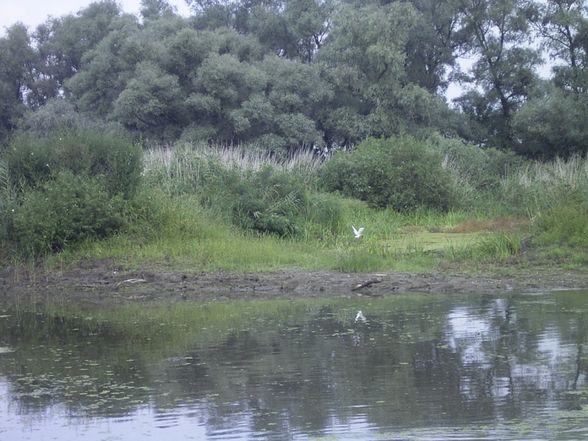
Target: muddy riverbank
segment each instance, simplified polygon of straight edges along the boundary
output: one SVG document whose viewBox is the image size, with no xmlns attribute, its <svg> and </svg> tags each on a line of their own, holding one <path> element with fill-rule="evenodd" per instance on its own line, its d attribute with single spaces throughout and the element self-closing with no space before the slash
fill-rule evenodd
<svg viewBox="0 0 588 441">
<path fill-rule="evenodd" d="M 81 264 L 60 270 L 43 270 L 5 269 L 0 272 L 0 300 L 5 302 L 18 301 L 44 301 L 57 299 L 73 303 L 105 305 L 132 302 L 231 299 L 252 299 L 313 297 L 324 296 L 379 296 L 402 292 L 458 293 L 535 292 L 565 289 L 588 289 L 588 275 L 578 271 L 548 270 L 527 271 L 503 277 L 493 276 L 469 276 L 438 272 L 426 274 L 398 272 L 344 273 L 333 271 L 315 271 L 295 270 L 248 273 L 215 272 L 211 273 L 185 272 L 159 269 L 139 270 L 124 270 L 109 261 Z"/>
</svg>

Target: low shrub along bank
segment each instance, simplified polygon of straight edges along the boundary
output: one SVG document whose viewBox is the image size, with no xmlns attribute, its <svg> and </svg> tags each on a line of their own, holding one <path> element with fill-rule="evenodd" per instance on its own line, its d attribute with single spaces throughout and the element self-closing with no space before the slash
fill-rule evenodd
<svg viewBox="0 0 588 441">
<path fill-rule="evenodd" d="M 124 137 L 94 132 L 79 132 L 75 131 L 61 134 L 54 134 L 47 137 L 40 137 L 24 134 L 15 138 L 7 150 L 6 159 L 11 184 L 19 190 L 24 191 L 41 187 L 45 182 L 55 177 L 60 171 L 67 170 L 77 175 L 100 178 L 109 194 L 113 196 L 119 194 L 128 199 L 134 195 L 138 187 L 142 170 L 142 148 Z"/>
<path fill-rule="evenodd" d="M 11 226 L 9 233 L 16 251 L 23 256 L 30 257 L 63 250 L 67 247 L 89 239 L 100 239 L 109 236 L 123 225 L 123 211 L 124 201 L 120 195 L 110 197 L 102 182 L 95 178 L 74 175 L 69 171 L 60 171 L 53 179 L 46 182 L 39 188 L 28 191 L 24 194 L 21 203 L 15 206 Z"/>
<path fill-rule="evenodd" d="M 321 182 L 327 191 L 339 191 L 344 195 L 366 201 L 370 206 L 378 208 L 390 207 L 397 211 L 406 212 L 422 207 L 446 211 L 455 204 L 449 173 L 442 166 L 442 156 L 440 152 L 430 147 L 425 142 L 406 136 L 397 138 L 381 139 L 369 139 L 361 143 L 355 150 L 338 152 L 325 165 L 321 171 Z"/>
<path fill-rule="evenodd" d="M 172 196 L 191 194 L 200 198 L 201 205 L 229 223 L 247 231 L 263 234 L 272 234 L 282 237 L 291 237 L 312 235 L 321 237 L 325 234 L 331 234 L 339 227 L 342 216 L 341 199 L 318 193 L 309 180 L 315 166 L 304 154 L 299 162 L 291 158 L 285 162 L 274 161 L 269 157 L 255 156 L 243 154 L 240 161 L 223 150 L 188 149 L 184 146 L 178 146 L 164 162 L 158 157 L 148 155 L 151 161 L 146 167 L 146 182 L 148 186 L 163 188 Z"/>
<path fill-rule="evenodd" d="M 104 238 L 119 230 L 124 224 L 126 205 L 135 195 L 139 187 L 142 170 L 142 149 L 123 137 L 92 132 L 73 131 L 68 133 L 56 134 L 46 137 L 36 137 L 25 134 L 15 138 L 9 147 L 2 162 L 0 206 L 0 239 L 5 253 L 28 258 L 62 250 L 87 240 Z"/>
</svg>

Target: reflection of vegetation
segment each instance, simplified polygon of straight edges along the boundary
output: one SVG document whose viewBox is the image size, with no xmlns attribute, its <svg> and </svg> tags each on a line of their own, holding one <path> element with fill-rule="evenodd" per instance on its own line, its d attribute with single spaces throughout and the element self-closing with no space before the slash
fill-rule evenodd
<svg viewBox="0 0 588 441">
<path fill-rule="evenodd" d="M 581 348 L 587 344 L 585 293 L 564 293 L 540 297 L 512 295 L 500 300 L 485 296 L 475 297 L 400 295 L 376 299 L 327 299 L 132 305 L 110 310 L 74 311 L 57 308 L 36 313 L 10 312 L 12 317 L 0 319 L 0 344 L 17 350 L 0 358 L 0 371 L 10 382 L 11 392 L 25 413 L 59 404 L 71 413 L 101 416 L 128 414 L 144 406 L 153 406 L 159 413 L 191 408 L 214 431 L 249 415 L 251 431 L 299 430 L 316 436 L 331 426 L 334 415 L 341 424 L 353 426 L 359 408 L 369 424 L 381 428 L 399 427 L 409 440 L 425 433 L 418 427 L 455 426 L 460 433 L 511 436 L 537 434 L 535 409 L 560 409 L 550 413 L 557 419 L 548 433 L 558 434 L 578 421 L 585 421 L 587 365 Z M 489 422 L 503 420 L 501 427 L 471 428 L 471 421 Z M 360 308 L 368 323 L 355 323 L 354 318 Z"/>
</svg>

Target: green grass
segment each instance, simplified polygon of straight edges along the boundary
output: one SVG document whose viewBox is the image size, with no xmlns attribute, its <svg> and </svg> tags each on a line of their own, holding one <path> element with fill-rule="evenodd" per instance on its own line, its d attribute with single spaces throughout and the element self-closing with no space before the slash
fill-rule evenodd
<svg viewBox="0 0 588 441">
<path fill-rule="evenodd" d="M 200 207 L 193 196 L 180 196 L 156 201 L 163 205 L 161 214 L 151 214 L 157 218 L 157 227 L 151 225 L 152 219 L 144 225 L 138 222 L 125 231 L 102 241 L 87 241 L 78 248 L 47 257 L 46 262 L 49 267 L 72 263 L 80 260 L 113 259 L 129 268 L 154 266 L 196 271 L 216 271 L 221 270 L 252 271 L 273 270 L 296 266 L 304 268 L 328 267 L 328 254 L 322 253 L 315 242 L 283 239 L 270 235 L 260 235 L 244 232 L 237 228 L 226 223 L 212 212 Z"/>
<path fill-rule="evenodd" d="M 343 199 L 343 217 L 336 230 L 317 238 L 316 232 L 296 238 L 282 238 L 243 231 L 225 222 L 211 211 L 200 207 L 194 197 L 186 195 L 157 200 L 157 204 L 163 204 L 162 214 L 152 213 L 159 221 L 158 228 L 152 228 L 149 223 L 143 230 L 138 222 L 131 228 L 103 241 L 86 242 L 76 249 L 49 256 L 45 261 L 48 268 L 62 266 L 82 260 L 114 259 L 118 264 L 130 269 L 147 268 L 164 268 L 191 272 L 224 270 L 241 272 L 282 270 L 296 268 L 311 270 L 334 270 L 352 272 L 397 270 L 402 271 L 434 271 L 443 260 L 464 261 L 475 255 L 487 255 L 477 260 L 500 260 L 505 257 L 491 243 L 500 243 L 505 234 L 500 232 L 472 231 L 453 233 L 451 229 L 473 217 L 463 212 L 438 213 L 430 211 L 400 214 L 390 210 L 376 210 L 356 201 Z M 351 225 L 365 227 L 364 237 L 358 240 L 353 237 Z"/>
<path fill-rule="evenodd" d="M 146 154 L 144 178 L 137 196 L 129 205 L 127 226 L 114 236 L 100 241 L 88 241 L 44 258 L 45 266 L 52 268 L 84 260 L 111 259 L 128 268 L 165 268 L 184 271 L 267 271 L 297 268 L 312 270 L 335 270 L 353 272 L 394 270 L 424 272 L 437 270 L 448 265 L 458 269 L 473 265 L 512 265 L 531 256 L 544 264 L 551 261 L 555 267 L 579 269 L 588 265 L 585 255 L 588 219 L 588 160 L 579 158 L 545 164 L 529 162 L 497 180 L 498 185 L 486 195 L 485 210 L 475 206 L 443 213 L 425 208 L 401 214 L 390 209 L 373 209 L 362 202 L 337 195 L 318 192 L 316 175 L 320 172 L 321 163 L 305 155 L 279 160 L 258 152 L 236 151 L 228 149 L 181 146 L 173 150 L 154 150 Z M 225 208 L 217 206 L 227 199 L 240 200 L 239 192 L 227 197 L 223 179 L 237 179 L 269 165 L 282 173 L 293 173 L 306 188 L 308 202 L 296 215 L 297 235 L 283 238 L 240 228 Z M 366 228 L 361 241 L 353 238 L 351 225 Z M 220 172 L 223 178 L 205 176 L 198 173 Z M 207 182 L 213 182 L 215 197 L 210 197 Z M 205 164 L 211 157 L 216 163 L 211 169 Z M 248 193 L 254 203 L 256 193 Z M 242 180 L 241 186 L 253 185 Z M 277 184 L 288 183 L 287 178 Z"/>
</svg>

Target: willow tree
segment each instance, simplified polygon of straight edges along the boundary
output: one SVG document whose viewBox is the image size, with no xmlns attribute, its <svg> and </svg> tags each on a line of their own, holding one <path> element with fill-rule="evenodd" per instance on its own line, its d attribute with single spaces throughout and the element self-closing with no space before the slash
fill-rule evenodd
<svg viewBox="0 0 588 441">
<path fill-rule="evenodd" d="M 406 69 L 406 46 L 419 15 L 411 5 L 399 2 L 382 6 L 373 4 L 360 7 L 347 6 L 335 17 L 333 30 L 319 55 L 319 60 L 324 64 L 335 89 L 335 96 L 330 111 L 321 122 L 328 141 L 335 144 L 347 144 L 354 143 L 369 135 L 388 136 L 406 131 L 412 131 L 430 124 L 436 113 L 439 105 L 438 100 L 425 89 L 411 81 Z"/>
<path fill-rule="evenodd" d="M 25 105 L 27 94 L 31 89 L 34 77 L 35 54 L 30 44 L 30 37 L 26 27 L 22 24 L 16 24 L 7 29 L 5 37 L 0 38 L 0 143 L 2 143 L 16 126 L 20 118 L 26 110 Z"/>
<path fill-rule="evenodd" d="M 511 119 L 516 111 L 528 96 L 537 79 L 536 66 L 541 62 L 538 49 L 530 46 L 530 22 L 534 9 L 534 4 L 525 0 L 461 0 L 460 9 L 463 30 L 471 37 L 468 43 L 468 52 L 476 59 L 470 73 L 463 76 L 462 80 L 476 86 L 458 100 L 463 110 L 467 112 L 485 128 L 486 133 L 479 141 L 509 148 L 513 142 Z"/>
<path fill-rule="evenodd" d="M 588 151 L 588 127 L 585 122 L 588 111 L 588 6 L 584 0 L 549 0 L 540 4 L 534 26 L 543 40 L 543 46 L 554 61 L 554 76 L 552 81 L 536 89 L 528 101 L 514 117 L 513 124 L 518 141 L 515 148 L 525 154 L 545 158 L 560 156 L 566 157 L 578 153 L 585 155 Z"/>
</svg>

